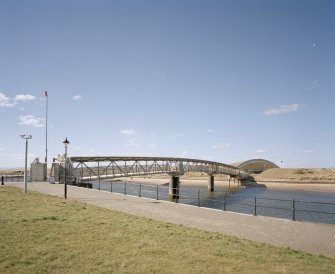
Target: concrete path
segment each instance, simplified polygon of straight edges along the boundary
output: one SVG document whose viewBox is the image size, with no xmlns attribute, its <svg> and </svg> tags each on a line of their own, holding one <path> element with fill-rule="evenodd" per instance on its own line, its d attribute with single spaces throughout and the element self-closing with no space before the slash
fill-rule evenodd
<svg viewBox="0 0 335 274">
<path fill-rule="evenodd" d="M 217 210 L 214 209 L 202 208 L 169 202 L 137 197 L 71 186 L 68 186 L 68 199 L 76 200 L 101 207 L 124 212 L 135 215 L 171 223 L 180 224 L 189 227 L 231 235 L 258 242 L 267 243 L 283 247 L 290 247 L 294 249 L 335 258 L 335 225 L 315 223 L 301 222 L 268 217 L 254 216 Z M 54 196 L 64 197 L 64 185 L 54 184 L 40 182 L 38 183 L 28 183 L 28 191 L 32 190 Z M 18 183 L 17 186 L 23 187 L 23 183 Z"/>
</svg>

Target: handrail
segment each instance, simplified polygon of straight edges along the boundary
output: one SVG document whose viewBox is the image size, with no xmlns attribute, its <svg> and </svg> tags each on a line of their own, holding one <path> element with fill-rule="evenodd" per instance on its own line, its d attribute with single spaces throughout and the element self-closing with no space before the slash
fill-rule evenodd
<svg viewBox="0 0 335 274">
<path fill-rule="evenodd" d="M 252 202 L 240 202 L 239 205 L 244 206 L 248 206 L 253 211 L 253 215 L 260 215 L 257 209 L 262 208 L 270 209 L 279 210 L 287 212 L 292 212 L 291 219 L 295 221 L 297 212 L 313 213 L 322 214 L 335 215 L 335 212 L 317 210 L 305 209 L 297 207 L 297 203 L 301 203 L 317 205 L 326 205 L 335 206 L 335 203 L 326 202 L 306 201 L 301 201 L 293 199 L 286 199 L 270 198 L 254 196 L 240 195 L 233 193 L 229 193 L 223 190 L 224 198 L 222 199 L 215 199 L 206 197 L 202 194 L 200 190 L 194 190 L 194 195 L 184 195 L 179 188 L 179 193 L 173 201 L 175 202 L 179 202 L 182 200 L 191 200 L 195 202 L 196 206 L 200 207 L 202 201 L 202 205 L 203 204 L 209 201 L 217 203 L 222 203 L 223 211 L 234 211 L 232 210 L 227 210 L 227 206 L 232 199 L 237 198 L 252 199 Z M 164 190 L 164 194 L 168 194 L 169 187 L 165 186 L 133 183 L 129 183 L 127 185 L 138 186 L 138 196 L 143 198 L 143 194 L 148 198 L 159 200 L 163 196 L 162 190 Z M 269 204 L 265 204 L 260 201 L 277 201 L 281 202 L 290 203 L 287 207 L 283 207 Z M 124 193 L 120 189 L 121 193 L 128 195 L 127 194 L 127 188 L 123 188 Z M 116 182 L 111 182 L 111 192 L 112 190 L 112 185 Z M 178 188 L 172 188 L 172 190 L 178 190 Z M 124 183 L 125 187 L 128 183 Z M 148 195 L 149 192 L 152 195 Z"/>
</svg>

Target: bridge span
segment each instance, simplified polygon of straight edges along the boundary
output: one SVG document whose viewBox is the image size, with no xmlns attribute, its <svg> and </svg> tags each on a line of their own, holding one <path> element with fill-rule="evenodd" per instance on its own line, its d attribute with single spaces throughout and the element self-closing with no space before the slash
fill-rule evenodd
<svg viewBox="0 0 335 274">
<path fill-rule="evenodd" d="M 118 156 L 74 156 L 69 158 L 72 164 L 69 173 L 76 178 L 78 182 L 93 180 L 98 180 L 137 176 L 141 176 L 155 174 L 170 174 L 169 193 L 173 198 L 178 197 L 179 193 L 179 177 L 187 172 L 199 172 L 208 174 L 208 187 L 209 191 L 214 191 L 214 174 L 224 174 L 229 175 L 234 178 L 243 179 L 247 178 L 249 174 L 239 169 L 240 168 L 222 163 L 204 160 L 183 158 L 165 157 L 140 157 Z"/>
</svg>

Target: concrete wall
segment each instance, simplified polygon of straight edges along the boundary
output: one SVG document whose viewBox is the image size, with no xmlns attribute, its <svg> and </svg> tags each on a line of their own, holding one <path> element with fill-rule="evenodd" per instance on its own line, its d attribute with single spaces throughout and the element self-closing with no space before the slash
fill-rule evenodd
<svg viewBox="0 0 335 274">
<path fill-rule="evenodd" d="M 38 158 L 36 158 L 34 162 L 31 165 L 30 173 L 32 182 L 39 181 L 45 181 L 47 178 L 47 168 L 46 163 L 40 163 Z"/>
</svg>

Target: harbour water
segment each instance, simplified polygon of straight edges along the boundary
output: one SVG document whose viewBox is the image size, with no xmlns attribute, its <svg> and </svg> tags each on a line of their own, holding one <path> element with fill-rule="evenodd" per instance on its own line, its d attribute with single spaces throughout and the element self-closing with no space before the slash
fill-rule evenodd
<svg viewBox="0 0 335 274">
<path fill-rule="evenodd" d="M 207 188 L 202 186 L 180 186 L 179 199 L 173 201 L 174 202 L 235 212 L 261 216 L 268 216 L 289 219 L 293 219 L 299 221 L 306 221 L 335 224 L 335 195 L 332 193 L 301 191 L 281 190 L 270 190 L 264 187 L 253 187 L 247 188 L 234 186 L 230 188 L 225 188 L 222 186 L 216 186 L 214 192 L 208 192 Z M 168 186 L 159 186 L 141 183 L 136 181 L 122 182 L 113 182 L 113 183 L 101 181 L 100 183 L 96 182 L 92 182 L 92 188 L 124 194 L 169 201 Z"/>
</svg>

